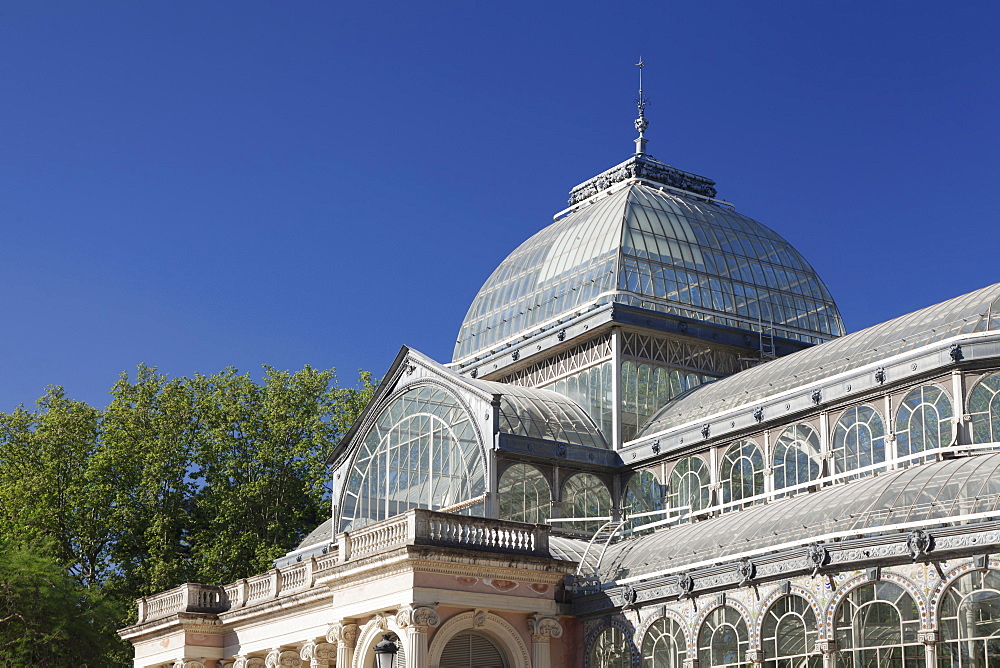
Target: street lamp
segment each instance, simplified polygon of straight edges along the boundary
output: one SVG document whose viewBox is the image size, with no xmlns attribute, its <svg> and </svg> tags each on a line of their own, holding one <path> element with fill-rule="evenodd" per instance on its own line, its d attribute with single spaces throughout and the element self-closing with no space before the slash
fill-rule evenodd
<svg viewBox="0 0 1000 668">
<path fill-rule="evenodd" d="M 383 640 L 374 646 L 375 660 L 375 668 L 392 668 L 395 655 L 398 651 L 398 647 L 392 639 L 393 635 L 387 634 L 382 636 Z"/>
</svg>

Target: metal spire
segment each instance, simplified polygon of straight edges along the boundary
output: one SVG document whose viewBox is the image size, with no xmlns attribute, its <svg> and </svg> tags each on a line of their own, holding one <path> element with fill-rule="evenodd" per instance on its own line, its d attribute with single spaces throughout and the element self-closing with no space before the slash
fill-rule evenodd
<svg viewBox="0 0 1000 668">
<path fill-rule="evenodd" d="M 636 149 L 636 155 L 641 155 L 646 153 L 646 144 L 648 140 L 644 136 L 644 132 L 648 127 L 648 122 L 645 118 L 644 111 L 649 102 L 648 98 L 644 97 L 642 86 L 642 71 L 644 64 L 640 55 L 640 58 L 636 65 L 639 69 L 639 87 L 638 96 L 635 101 L 638 109 L 638 117 L 635 121 L 635 127 L 639 134 L 638 138 L 635 139 Z"/>
</svg>

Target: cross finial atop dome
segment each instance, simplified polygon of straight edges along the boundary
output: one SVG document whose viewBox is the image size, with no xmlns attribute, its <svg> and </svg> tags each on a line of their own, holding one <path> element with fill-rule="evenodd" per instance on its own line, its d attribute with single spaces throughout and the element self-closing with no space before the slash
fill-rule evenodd
<svg viewBox="0 0 1000 668">
<path fill-rule="evenodd" d="M 644 132 L 648 127 L 648 122 L 645 118 L 644 111 L 649 102 L 648 98 L 644 97 L 642 85 L 642 71 L 644 63 L 640 55 L 640 58 L 636 65 L 639 69 L 639 88 L 636 103 L 638 111 L 638 117 L 635 121 L 635 127 L 639 134 L 638 138 L 635 139 L 636 149 L 636 155 L 642 155 L 646 153 L 646 144 L 648 140 L 644 136 Z"/>
</svg>

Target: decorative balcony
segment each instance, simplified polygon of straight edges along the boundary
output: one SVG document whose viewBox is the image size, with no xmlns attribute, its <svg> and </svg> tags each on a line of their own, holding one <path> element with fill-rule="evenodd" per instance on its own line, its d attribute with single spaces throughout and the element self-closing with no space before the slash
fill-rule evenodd
<svg viewBox="0 0 1000 668">
<path fill-rule="evenodd" d="M 326 555 L 305 559 L 301 562 L 224 585 L 207 585 L 191 583 L 138 600 L 138 624 L 164 619 L 179 613 L 218 613 L 254 605 L 314 588 L 319 577 L 328 574 L 341 565 L 405 546 L 428 546 L 549 558 L 549 527 L 438 512 L 422 509 L 413 509 L 401 515 L 375 523 L 354 531 L 339 534 L 331 551 Z"/>
</svg>

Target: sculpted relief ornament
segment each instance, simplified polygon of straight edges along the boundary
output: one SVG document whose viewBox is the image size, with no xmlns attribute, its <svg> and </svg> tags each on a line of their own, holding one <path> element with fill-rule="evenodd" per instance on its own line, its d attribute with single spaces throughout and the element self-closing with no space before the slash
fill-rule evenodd
<svg viewBox="0 0 1000 668">
<path fill-rule="evenodd" d="M 297 652 L 287 650 L 273 649 L 268 653 L 265 663 L 265 668 L 301 668 L 301 660 Z"/>
<path fill-rule="evenodd" d="M 434 608 L 429 606 L 415 605 L 417 606 L 408 606 L 399 610 L 396 615 L 396 623 L 400 628 L 417 627 L 436 627 L 440 622 L 440 617 Z"/>
<path fill-rule="evenodd" d="M 299 657 L 304 661 L 311 661 L 310 666 L 325 666 L 335 661 L 336 657 L 337 645 L 333 643 L 320 643 L 310 640 L 300 650 Z"/>
<path fill-rule="evenodd" d="M 327 632 L 326 637 L 328 643 L 337 644 L 342 644 L 346 647 L 354 648 L 358 634 L 358 625 L 350 623 L 346 624 L 337 623 L 330 626 Z"/>
<path fill-rule="evenodd" d="M 563 633 L 563 629 L 557 618 L 550 616 L 536 615 L 528 619 L 528 629 L 534 641 L 547 641 L 552 638 L 557 638 L 561 637 Z"/>
<path fill-rule="evenodd" d="M 233 668 L 266 668 L 264 658 L 239 656 L 234 660 Z"/>
</svg>

